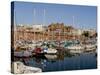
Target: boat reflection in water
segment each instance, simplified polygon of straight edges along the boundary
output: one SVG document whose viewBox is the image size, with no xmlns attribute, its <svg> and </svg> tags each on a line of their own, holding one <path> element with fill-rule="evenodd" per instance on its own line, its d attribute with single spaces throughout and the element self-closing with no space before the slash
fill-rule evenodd
<svg viewBox="0 0 100 75">
<path fill-rule="evenodd" d="M 35 57 L 23 58 L 15 58 L 15 61 L 19 61 L 23 62 L 26 66 L 37 67 L 42 69 L 42 72 L 58 71 L 71 70 L 87 69 L 92 69 L 97 68 L 97 57 L 96 57 L 94 52 L 90 53 L 84 53 L 72 55 L 67 52 L 61 51 L 59 52 L 57 53 L 59 54 L 50 55 L 52 54 L 46 54 L 43 56 L 39 57 L 33 56 Z"/>
</svg>

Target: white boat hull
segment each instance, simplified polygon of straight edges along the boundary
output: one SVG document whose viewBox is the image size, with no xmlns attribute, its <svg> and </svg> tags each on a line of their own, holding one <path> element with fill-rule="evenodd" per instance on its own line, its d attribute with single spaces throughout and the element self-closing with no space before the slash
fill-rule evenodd
<svg viewBox="0 0 100 75">
<path fill-rule="evenodd" d="M 85 48 L 84 46 L 76 45 L 74 46 L 70 46 L 66 48 L 71 51 L 69 52 L 71 53 L 83 53 L 83 52 Z"/>
<path fill-rule="evenodd" d="M 85 48 L 86 51 L 91 51 L 96 50 L 96 45 L 86 45 Z"/>
<path fill-rule="evenodd" d="M 50 54 L 56 54 L 57 52 L 57 50 L 55 49 L 49 48 L 48 50 L 44 50 L 45 53 Z"/>
<path fill-rule="evenodd" d="M 48 59 L 57 59 L 57 55 L 51 55 L 45 54 L 45 57 Z"/>
<path fill-rule="evenodd" d="M 78 53 L 79 54 L 84 52 L 81 50 L 70 50 L 70 53 Z"/>
<path fill-rule="evenodd" d="M 86 49 L 82 46 L 70 46 L 68 47 L 67 48 L 67 49 L 72 50 L 82 50 Z"/>
</svg>

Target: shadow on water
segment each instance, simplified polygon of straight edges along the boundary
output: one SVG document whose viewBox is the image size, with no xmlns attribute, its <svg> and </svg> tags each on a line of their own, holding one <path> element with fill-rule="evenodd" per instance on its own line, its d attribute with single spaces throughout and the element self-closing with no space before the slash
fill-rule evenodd
<svg viewBox="0 0 100 75">
<path fill-rule="evenodd" d="M 72 54 L 67 50 L 68 51 L 64 50 L 58 50 L 58 53 L 56 54 L 51 55 L 53 54 L 46 54 L 43 56 L 35 56 L 28 58 L 15 58 L 14 62 L 15 61 L 20 61 L 24 63 L 25 65 L 33 67 L 37 67 L 41 68 L 43 72 L 56 71 L 72 70 L 86 69 L 90 69 L 97 68 L 97 55 L 94 53 L 90 53 L 76 54 Z"/>
</svg>

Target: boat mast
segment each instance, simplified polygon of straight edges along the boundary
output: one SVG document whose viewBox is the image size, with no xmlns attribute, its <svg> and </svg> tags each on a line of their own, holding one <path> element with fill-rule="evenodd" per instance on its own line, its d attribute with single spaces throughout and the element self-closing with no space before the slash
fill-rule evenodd
<svg viewBox="0 0 100 75">
<path fill-rule="evenodd" d="M 53 24 L 52 26 L 52 42 L 53 40 Z"/>
<path fill-rule="evenodd" d="M 35 23 L 35 18 L 36 12 L 34 7 L 33 16 L 33 26 Z M 35 28 L 34 30 L 34 42 L 35 40 Z"/>
<path fill-rule="evenodd" d="M 73 19 L 73 28 L 74 26 L 74 16 L 72 17 Z"/>
<path fill-rule="evenodd" d="M 75 27 L 74 19 L 75 17 L 74 16 L 72 17 L 73 21 L 73 27 Z M 73 39 L 75 39 L 75 36 L 73 32 Z"/>
<path fill-rule="evenodd" d="M 43 15 L 43 24 L 42 29 L 45 25 L 45 10 L 44 8 Z M 45 40 L 45 33 L 43 29 L 43 40 Z"/>
<path fill-rule="evenodd" d="M 63 38 L 64 36 L 63 41 L 65 41 L 65 24 L 64 27 L 63 36 L 64 34 Z"/>
<path fill-rule="evenodd" d="M 59 26 L 59 41 L 61 41 L 61 36 L 60 33 L 61 35 L 60 28 L 60 24 Z"/>
</svg>

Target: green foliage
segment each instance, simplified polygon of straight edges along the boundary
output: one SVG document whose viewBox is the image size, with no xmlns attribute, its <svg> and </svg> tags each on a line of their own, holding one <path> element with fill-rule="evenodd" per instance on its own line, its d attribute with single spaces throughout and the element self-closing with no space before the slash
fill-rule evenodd
<svg viewBox="0 0 100 75">
<path fill-rule="evenodd" d="M 84 31 L 82 35 L 86 37 L 89 37 L 89 32 L 88 31 Z"/>
</svg>

